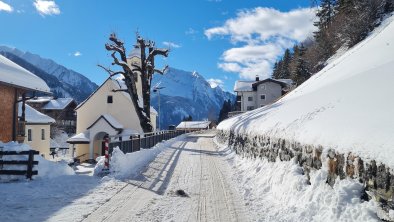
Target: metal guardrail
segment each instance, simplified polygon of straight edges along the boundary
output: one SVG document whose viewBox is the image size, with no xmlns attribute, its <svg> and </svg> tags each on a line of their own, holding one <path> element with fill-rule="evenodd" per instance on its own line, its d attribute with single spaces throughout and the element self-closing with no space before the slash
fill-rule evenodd
<svg viewBox="0 0 394 222">
<path fill-rule="evenodd" d="M 109 153 L 112 153 L 114 147 L 118 147 L 125 153 L 129 153 L 133 152 L 138 151 L 142 148 L 148 149 L 153 147 L 158 143 L 163 141 L 164 140 L 168 140 L 183 134 L 187 132 L 183 130 L 173 130 L 171 131 L 162 131 L 150 133 L 148 133 L 136 136 L 129 140 L 123 141 L 110 142 L 109 147 Z"/>
</svg>

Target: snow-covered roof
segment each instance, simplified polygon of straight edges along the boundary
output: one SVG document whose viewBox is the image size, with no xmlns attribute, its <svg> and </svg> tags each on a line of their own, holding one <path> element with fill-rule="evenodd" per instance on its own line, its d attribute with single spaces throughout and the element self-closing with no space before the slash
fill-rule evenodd
<svg viewBox="0 0 394 222">
<path fill-rule="evenodd" d="M 27 102 L 32 103 L 43 103 L 48 102 L 54 98 L 50 96 L 47 97 L 35 97 L 31 99 L 27 100 Z"/>
<path fill-rule="evenodd" d="M 120 123 L 119 122 L 116 118 L 109 114 L 104 114 L 100 116 L 92 125 L 87 128 L 88 129 L 92 128 L 100 119 L 104 119 L 107 123 L 117 130 L 122 130 L 124 128 L 122 124 Z"/>
<path fill-rule="evenodd" d="M 72 98 L 59 98 L 57 99 L 53 99 L 51 100 L 41 108 L 44 110 L 61 110 L 65 108 L 71 103 L 74 101 Z M 30 103 L 30 100 L 29 101 Z"/>
<path fill-rule="evenodd" d="M 240 92 L 241 91 L 253 91 L 252 85 L 257 81 L 244 81 L 238 80 L 235 82 L 234 91 Z"/>
<path fill-rule="evenodd" d="M 46 124 L 55 123 L 56 121 L 52 118 L 36 110 L 30 106 L 26 104 L 25 105 L 25 121 L 28 123 L 33 123 L 37 124 L 39 123 Z M 21 116 L 22 114 L 22 102 L 18 103 L 18 116 Z"/>
<path fill-rule="evenodd" d="M 387 164 L 390 168 L 394 168 L 393 148 L 394 144 L 394 119 L 392 115 L 394 111 L 394 104 L 391 97 L 394 93 L 394 77 L 393 73 L 394 67 L 394 17 L 392 16 L 384 21 L 379 27 L 364 40 L 339 57 L 333 60 L 322 70 L 291 92 L 275 103 L 226 120 L 219 124 L 218 129 L 231 130 L 239 134 L 262 135 L 313 145 L 320 145 L 326 148 L 333 148 L 342 153 L 352 152 L 364 159 L 374 160 Z"/>
<path fill-rule="evenodd" d="M 118 122 L 118 120 L 116 118 L 109 114 L 104 114 L 103 117 L 104 118 L 115 128 L 119 129 L 123 129 L 124 128 L 122 124 Z"/>
<path fill-rule="evenodd" d="M 89 140 L 90 135 L 89 131 L 85 131 L 85 132 L 80 133 L 73 136 L 67 140 L 67 143 L 76 144 L 85 144 L 90 142 L 90 138 Z"/>
<path fill-rule="evenodd" d="M 292 79 L 274 79 L 276 80 L 284 83 L 288 85 L 293 85 L 293 83 L 294 83 Z"/>
<path fill-rule="evenodd" d="M 0 54 L 0 82 L 16 86 L 16 87 L 23 88 L 30 90 L 43 92 L 50 93 L 50 89 L 46 83 L 40 78 L 23 68 L 18 65 Z"/>
<path fill-rule="evenodd" d="M 234 87 L 234 91 L 238 92 L 247 91 L 254 91 L 253 86 L 257 84 L 262 83 L 269 81 L 277 83 L 282 85 L 283 88 L 286 85 L 292 85 L 293 83 L 294 82 L 290 79 L 274 79 L 268 78 L 263 80 L 257 81 L 246 81 L 240 80 L 236 81 Z"/>
<path fill-rule="evenodd" d="M 180 129 L 205 129 L 209 127 L 210 121 L 183 121 L 175 128 Z"/>
</svg>

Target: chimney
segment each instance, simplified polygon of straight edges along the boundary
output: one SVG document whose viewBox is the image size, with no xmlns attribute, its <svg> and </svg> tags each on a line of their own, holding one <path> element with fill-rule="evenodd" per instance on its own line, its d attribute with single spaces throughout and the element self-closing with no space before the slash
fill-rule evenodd
<svg viewBox="0 0 394 222">
<path fill-rule="evenodd" d="M 259 76 L 257 74 L 255 80 L 258 81 L 259 81 Z"/>
</svg>

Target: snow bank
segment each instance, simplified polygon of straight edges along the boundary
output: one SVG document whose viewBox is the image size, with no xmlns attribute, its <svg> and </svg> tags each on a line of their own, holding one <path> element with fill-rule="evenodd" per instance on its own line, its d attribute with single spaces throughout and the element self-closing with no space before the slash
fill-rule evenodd
<svg viewBox="0 0 394 222">
<path fill-rule="evenodd" d="M 327 173 L 327 169 L 323 167 L 321 170 L 315 171 L 310 174 L 311 177 L 309 185 L 306 176 L 302 174 L 302 168 L 292 161 L 282 162 L 278 160 L 277 162 L 269 162 L 265 159 L 249 159 L 241 157 L 233 152 L 228 147 L 222 146 L 221 151 L 225 153 L 226 157 L 233 169 L 234 174 L 232 179 L 242 194 L 248 210 L 251 221 L 378 221 L 376 214 L 378 208 L 375 201 L 363 202 L 360 198 L 360 194 L 363 189 L 363 185 L 356 180 L 347 179 L 336 182 L 333 188 L 326 183 Z"/>
<path fill-rule="evenodd" d="M 41 156 L 37 155 L 36 154 L 35 159 L 35 160 L 39 160 L 39 164 L 34 168 L 38 170 L 38 174 L 34 179 L 38 178 L 43 179 L 50 179 L 61 176 L 71 175 L 75 175 L 75 173 L 73 169 L 68 165 L 66 161 L 62 160 L 64 161 L 55 162 L 47 160 Z"/>
<path fill-rule="evenodd" d="M 73 169 L 67 165 L 67 163 L 63 161 L 59 162 L 53 162 L 45 159 L 39 155 L 35 155 L 33 159 L 39 161 L 38 165 L 34 166 L 33 170 L 38 170 L 38 175 L 33 177 L 33 179 L 50 179 L 61 176 L 68 175 L 73 175 L 75 174 Z M 0 142 L 0 150 L 5 151 L 16 151 L 18 152 L 31 150 L 31 147 L 26 144 L 21 144 L 14 142 L 4 143 Z M 6 182 L 20 180 L 24 180 L 26 176 L 4 175 L 0 175 L 0 182 Z M 5 155 L 0 158 L 2 160 L 27 160 L 29 156 L 25 155 Z M 26 170 L 26 165 L 3 165 L 2 170 Z"/>
<path fill-rule="evenodd" d="M 237 134 L 261 135 L 263 134 L 269 137 L 286 139 L 288 141 L 296 141 L 303 144 L 320 145 L 326 148 L 332 148 L 342 153 L 352 152 L 366 160 L 374 159 L 378 162 L 383 162 L 393 169 L 394 165 L 393 151 L 394 143 L 394 119 L 392 115 L 394 111 L 394 103 L 390 102 L 394 93 L 392 85 L 394 78 L 393 72 L 394 68 L 394 17 L 390 17 L 366 39 L 333 61 L 322 70 L 296 89 L 274 104 L 251 111 L 224 121 L 218 125 L 218 129 L 228 131 L 230 130 Z"/>
<path fill-rule="evenodd" d="M 142 149 L 139 151 L 131 153 L 124 153 L 117 147 L 114 148 L 110 161 L 110 174 L 116 178 L 121 179 L 128 178 L 139 175 L 144 168 L 161 152 L 168 147 L 168 143 L 173 142 L 174 139 L 184 138 L 180 136 L 164 142 L 158 144 L 152 148 L 148 149 Z M 96 159 L 97 163 L 94 171 L 94 175 L 100 175 L 104 167 L 104 155 Z"/>
</svg>

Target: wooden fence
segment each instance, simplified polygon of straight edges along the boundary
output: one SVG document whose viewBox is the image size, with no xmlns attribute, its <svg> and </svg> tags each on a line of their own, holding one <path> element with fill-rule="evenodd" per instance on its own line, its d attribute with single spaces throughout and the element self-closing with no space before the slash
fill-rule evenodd
<svg viewBox="0 0 394 222">
<path fill-rule="evenodd" d="M 38 161 L 34 161 L 34 155 L 38 155 L 39 153 L 40 152 L 34 150 L 30 150 L 28 151 L 23 151 L 19 152 L 15 151 L 0 151 L 0 157 L 4 156 L 5 155 L 28 155 L 28 159 L 26 160 L 4 160 L 0 159 L 0 175 L 26 175 L 26 178 L 31 179 L 33 175 L 37 175 L 38 171 L 37 170 L 33 170 L 33 165 L 38 165 Z M 3 170 L 3 165 L 26 165 L 26 170 Z"/>
<path fill-rule="evenodd" d="M 129 153 L 133 152 L 138 151 L 142 148 L 151 148 L 154 146 L 158 143 L 163 141 L 164 140 L 168 140 L 172 138 L 176 137 L 185 133 L 187 131 L 174 130 L 170 130 L 172 131 L 161 131 L 152 133 L 148 133 L 134 137 L 130 140 L 124 141 L 110 142 L 109 147 L 109 153 L 112 153 L 114 147 L 118 147 L 125 153 Z"/>
</svg>

